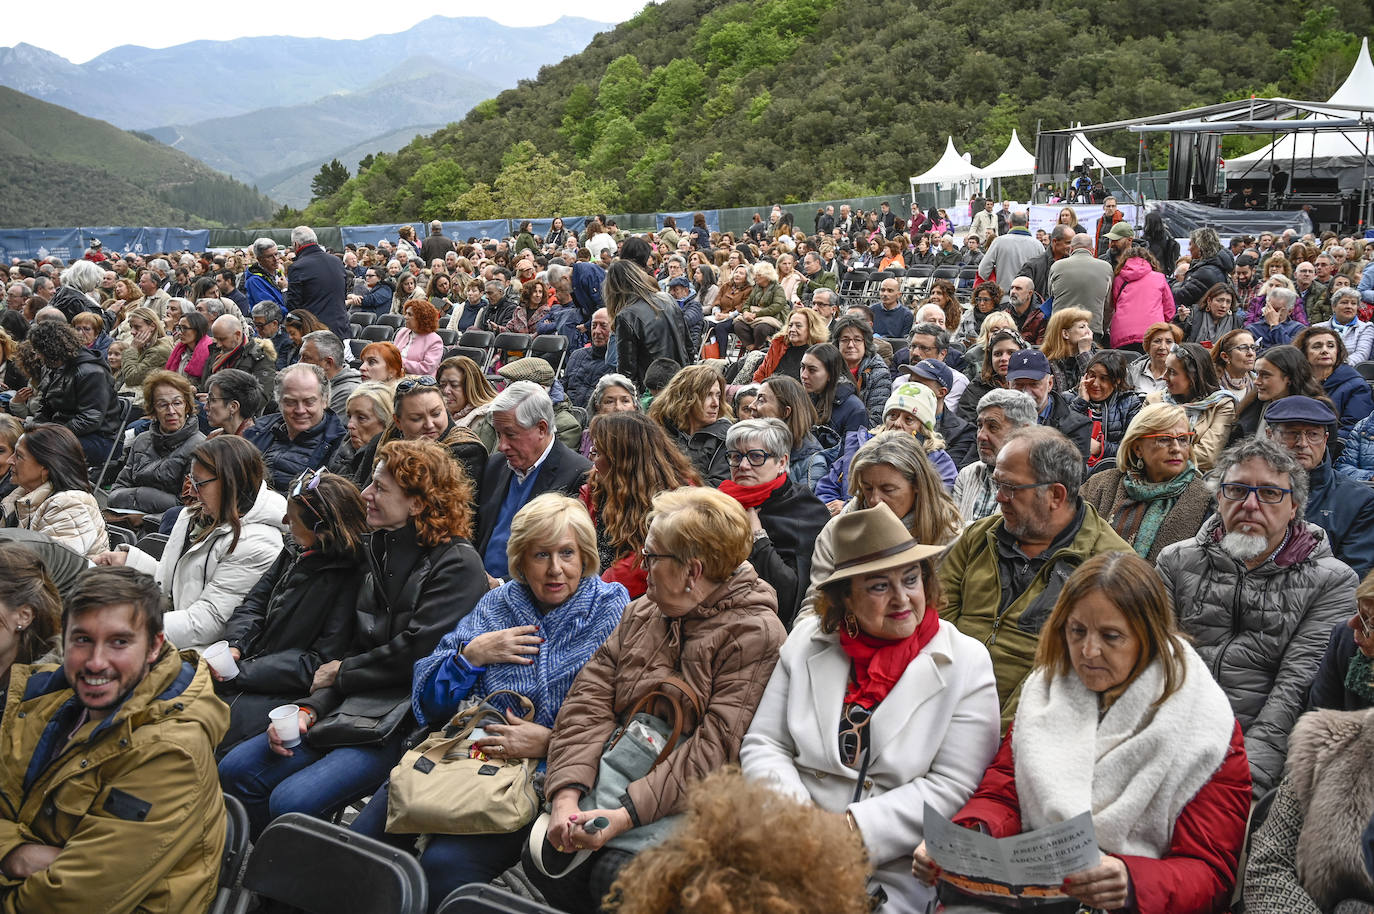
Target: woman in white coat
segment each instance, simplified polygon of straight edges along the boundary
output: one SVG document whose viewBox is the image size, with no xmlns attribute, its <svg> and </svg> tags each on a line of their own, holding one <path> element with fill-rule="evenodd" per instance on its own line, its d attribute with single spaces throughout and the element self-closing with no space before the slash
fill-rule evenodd
<svg viewBox="0 0 1374 914">
<path fill-rule="evenodd" d="M 821 583 L 817 614 L 801 618 L 787 640 L 740 751 L 742 768 L 749 777 L 770 780 L 780 790 L 834 812 L 843 812 L 862 839 L 875 870 L 872 882 L 886 893 L 888 914 L 924 911 L 934 891 L 911 877 L 910 856 L 923 839 L 922 813 L 927 802 L 948 817 L 961 807 L 973 793 L 999 742 L 999 713 L 992 664 L 985 647 L 938 618 L 939 593 L 934 558 L 944 547 L 918 544 L 889 507 L 882 504 L 835 518 L 835 570 Z"/>
<path fill-rule="evenodd" d="M 239 436 L 221 436 L 205 441 L 193 451 L 187 482 L 196 504 L 180 513 L 160 560 L 137 548 L 104 553 L 95 560 L 102 565 L 126 565 L 154 575 L 173 608 L 162 616 L 166 637 L 180 649 L 200 650 L 222 638 L 229 617 L 278 556 L 283 546 L 281 528 L 286 511 L 285 499 L 265 485 L 266 468 L 259 450 Z"/>
</svg>

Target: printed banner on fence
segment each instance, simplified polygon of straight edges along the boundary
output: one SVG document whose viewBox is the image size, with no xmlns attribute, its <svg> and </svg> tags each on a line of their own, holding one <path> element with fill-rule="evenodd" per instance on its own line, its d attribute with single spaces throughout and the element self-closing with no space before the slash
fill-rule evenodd
<svg viewBox="0 0 1374 914">
<path fill-rule="evenodd" d="M 8 263 L 12 258 L 27 259 L 42 259 L 53 255 L 67 262 L 80 257 L 84 254 L 79 230 L 74 228 L 0 229 L 0 256 Z"/>
<path fill-rule="evenodd" d="M 1007 838 L 999 839 L 956 825 L 926 803 L 923 822 L 927 851 L 942 871 L 941 879 L 963 893 L 1008 907 L 1028 908 L 1065 901 L 1062 885 L 1065 876 L 1098 866 L 1101 855 L 1096 843 L 1091 813 L 1086 812 L 1062 823 Z"/>
</svg>

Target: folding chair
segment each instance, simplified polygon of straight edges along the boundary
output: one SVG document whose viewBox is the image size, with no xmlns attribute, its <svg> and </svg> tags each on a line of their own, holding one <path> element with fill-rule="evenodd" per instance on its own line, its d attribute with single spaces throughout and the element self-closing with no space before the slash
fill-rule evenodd
<svg viewBox="0 0 1374 914">
<path fill-rule="evenodd" d="M 132 400 L 121 396 L 118 400 L 120 404 L 120 423 L 109 453 L 94 483 L 95 489 L 101 489 L 110 467 L 116 456 L 123 452 L 122 439 L 132 415 Z"/>
<path fill-rule="evenodd" d="M 276 901 L 312 914 L 336 914 L 340 912 L 386 912 L 390 914 L 422 914 L 427 908 L 427 882 L 418 861 L 412 854 L 322 820 L 299 813 L 287 813 L 277 818 L 263 831 L 248 858 L 247 867 L 235 908 L 236 914 L 245 914 L 254 899 Z"/>
<path fill-rule="evenodd" d="M 360 359 L 362 351 L 370 342 L 368 339 L 352 338 L 346 341 L 350 352 L 351 359 Z"/>
<path fill-rule="evenodd" d="M 114 549 L 121 545 L 133 547 L 139 539 L 133 530 L 117 525 L 107 523 L 106 528 L 110 548 Z"/>
<path fill-rule="evenodd" d="M 226 811 L 226 841 L 219 874 L 219 887 L 207 914 L 228 914 L 236 893 L 234 885 L 248 851 L 250 826 L 246 810 L 240 801 L 226 793 L 223 797 Z"/>
<path fill-rule="evenodd" d="M 366 342 L 389 342 L 395 337 L 395 328 L 386 324 L 372 324 L 360 329 L 359 337 Z"/>
<path fill-rule="evenodd" d="M 349 313 L 349 321 L 351 325 L 359 328 L 367 326 L 374 323 L 374 313 L 366 311 L 354 311 Z"/>
<path fill-rule="evenodd" d="M 435 914 L 556 914 L 556 909 L 489 884 L 474 883 L 456 889 L 444 899 Z"/>
<path fill-rule="evenodd" d="M 500 376 L 489 366 L 498 359 L 503 363 L 527 355 L 533 338 L 530 334 L 508 332 L 498 334 L 493 341 L 493 356 L 486 373 L 489 378 L 497 378 Z"/>
<path fill-rule="evenodd" d="M 489 331 L 470 329 L 462 333 L 458 341 L 459 346 L 482 350 L 483 356 L 480 358 L 473 358 L 484 371 L 490 363 L 494 352 L 495 334 Z"/>
<path fill-rule="evenodd" d="M 405 326 L 405 314 L 384 313 L 375 317 L 373 324 L 385 326 L 395 329 L 399 329 Z"/>
<path fill-rule="evenodd" d="M 446 347 L 451 347 L 458 344 L 460 334 L 455 330 L 441 327 L 435 331 Z"/>
<path fill-rule="evenodd" d="M 568 352 L 569 344 L 568 338 L 561 334 L 545 334 L 534 337 L 530 345 L 529 355 L 541 357 L 547 361 L 553 368 L 556 376 L 561 370 Z"/>
<path fill-rule="evenodd" d="M 839 282 L 838 291 L 841 296 L 848 296 L 860 294 L 867 283 L 868 272 L 860 270 L 852 270 L 844 273 Z"/>
<path fill-rule="evenodd" d="M 169 535 L 161 533 L 149 533 L 140 538 L 137 543 L 137 547 L 142 551 L 155 558 L 160 559 L 169 540 Z"/>
</svg>

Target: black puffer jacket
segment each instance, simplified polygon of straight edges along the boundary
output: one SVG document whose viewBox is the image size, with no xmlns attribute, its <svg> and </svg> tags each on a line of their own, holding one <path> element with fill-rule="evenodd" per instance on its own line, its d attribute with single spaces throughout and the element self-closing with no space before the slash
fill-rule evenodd
<svg viewBox="0 0 1374 914">
<path fill-rule="evenodd" d="M 344 558 L 330 558 L 317 551 L 300 554 L 287 547 L 228 619 L 225 637 L 231 647 L 240 650 L 239 675 L 233 680 L 216 683 L 216 691 L 231 707 L 230 731 L 221 744 L 222 751 L 263 730 L 262 721 L 270 708 L 308 694 L 316 670 L 327 661 L 343 658 L 352 640 L 355 603 L 368 569 L 361 555 Z"/>
<path fill-rule="evenodd" d="M 184 478 L 189 468 L 192 451 L 206 439 L 195 421 L 187 421 L 180 429 L 169 434 L 163 433 L 156 425 L 136 436 L 129 450 L 127 461 L 115 481 L 114 488 L 150 487 L 174 495 L 180 495 Z"/>
<path fill-rule="evenodd" d="M 1176 306 L 1192 308 L 1213 285 L 1228 282 L 1234 267 L 1234 258 L 1228 250 L 1222 249 L 1213 256 L 1192 264 L 1183 280 L 1173 285 L 1171 289 Z"/>
<path fill-rule="evenodd" d="M 44 371 L 40 405 L 35 417 L 40 421 L 62 424 L 78 437 L 96 434 L 111 439 L 118 431 L 121 406 L 115 394 L 114 381 L 108 369 L 96 354 L 84 349 L 64 368 Z"/>
<path fill-rule="evenodd" d="M 614 324 L 617 342 L 618 371 L 630 378 L 642 391 L 645 372 L 656 358 L 670 358 L 685 366 L 691 363 L 688 328 L 682 311 L 668 296 L 660 294 L 653 305 L 642 299 L 623 310 L 616 316 Z"/>
<path fill-rule="evenodd" d="M 261 450 L 267 465 L 269 486 L 282 493 L 295 477 L 306 470 L 326 466 L 337 448 L 347 435 L 342 423 L 333 412 L 326 410 L 321 421 L 292 440 L 289 435 L 285 420 L 280 413 L 264 416 L 245 432 L 244 438 Z"/>
<path fill-rule="evenodd" d="M 705 485 L 717 486 L 731 475 L 726 457 L 725 440 L 731 423 L 726 419 L 719 419 L 715 422 L 698 430 L 693 435 L 677 428 L 669 422 L 665 422 L 665 429 L 669 436 L 688 459 L 701 477 Z"/>
<path fill-rule="evenodd" d="M 772 493 L 758 508 L 760 524 L 768 535 L 755 540 L 748 560 L 761 579 L 772 585 L 777 594 L 779 616 L 789 631 L 810 579 L 812 554 L 816 539 L 831 517 L 825 505 L 805 487 L 795 485 L 790 479 Z"/>
<path fill-rule="evenodd" d="M 427 657 L 488 590 L 481 559 L 469 541 L 460 537 L 431 547 L 419 544 L 413 522 L 395 531 L 377 531 L 369 538 L 367 574 L 357 598 L 353 637 L 333 685 L 315 692 L 299 703 L 315 711 L 321 722 L 352 696 L 368 695 L 409 705 L 413 666 L 420 658 Z"/>
</svg>

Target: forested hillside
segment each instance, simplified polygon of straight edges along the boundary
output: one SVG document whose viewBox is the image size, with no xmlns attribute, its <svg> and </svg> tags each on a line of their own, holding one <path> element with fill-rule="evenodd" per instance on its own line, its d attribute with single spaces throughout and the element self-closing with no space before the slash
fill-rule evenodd
<svg viewBox="0 0 1374 914">
<path fill-rule="evenodd" d="M 252 189 L 157 141 L 0 86 L 0 226 L 178 225 L 189 226 L 249 224 L 269 218 L 274 208 L 270 200 Z"/>
<path fill-rule="evenodd" d="M 1050 128 L 1159 112 L 1271 91 L 1324 100 L 1344 76 L 1374 19 L 1366 0 L 1220 0 L 1162 6 L 1137 0 L 929 0 L 666 0 L 594 39 L 582 53 L 540 70 L 540 76 L 479 105 L 464 119 L 387 156 L 306 211 L 318 223 L 531 215 L 527 202 L 511 191 L 527 173 L 560 175 L 572 194 L 626 212 L 731 206 L 902 189 L 908 175 L 935 162 L 949 134 L 980 163 L 999 155 L 1013 127 L 1032 143 L 1038 121 Z M 1126 133 L 1101 137 L 1103 149 L 1135 159 L 1137 138 Z"/>
</svg>

